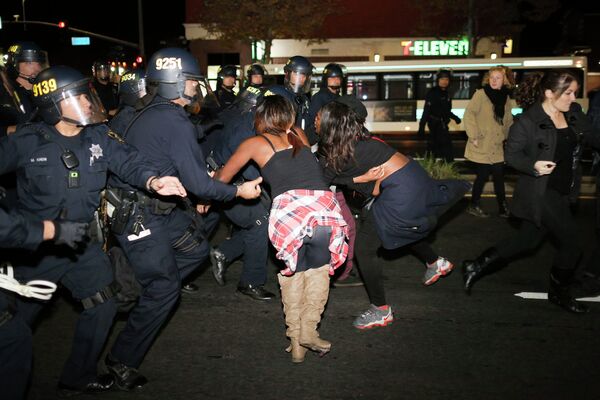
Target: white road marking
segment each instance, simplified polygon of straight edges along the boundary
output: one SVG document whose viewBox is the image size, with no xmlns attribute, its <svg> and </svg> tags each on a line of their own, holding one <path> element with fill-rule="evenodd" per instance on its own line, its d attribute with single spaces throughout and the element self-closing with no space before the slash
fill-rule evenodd
<svg viewBox="0 0 600 400">
<path fill-rule="evenodd" d="M 526 299 L 541 300 L 545 300 L 549 299 L 547 293 L 537 292 L 518 292 L 520 293 L 515 293 L 515 296 L 520 297 Z M 600 296 L 596 296 L 598 297 L 589 297 L 579 298 L 576 300 L 580 301 L 595 302 L 600 302 Z"/>
</svg>

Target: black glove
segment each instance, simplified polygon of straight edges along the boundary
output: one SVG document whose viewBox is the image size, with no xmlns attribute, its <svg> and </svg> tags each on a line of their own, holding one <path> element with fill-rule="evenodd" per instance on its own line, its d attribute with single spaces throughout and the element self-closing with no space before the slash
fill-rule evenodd
<svg viewBox="0 0 600 400">
<path fill-rule="evenodd" d="M 77 248 L 78 244 L 83 241 L 87 235 L 89 224 L 85 223 L 66 221 L 53 221 L 55 228 L 55 233 L 54 240 L 55 244 L 65 244 L 73 249 Z"/>
<path fill-rule="evenodd" d="M 457 118 L 454 118 L 454 120 L 456 124 L 460 124 L 461 123 L 461 119 L 459 117 L 455 117 Z"/>
</svg>

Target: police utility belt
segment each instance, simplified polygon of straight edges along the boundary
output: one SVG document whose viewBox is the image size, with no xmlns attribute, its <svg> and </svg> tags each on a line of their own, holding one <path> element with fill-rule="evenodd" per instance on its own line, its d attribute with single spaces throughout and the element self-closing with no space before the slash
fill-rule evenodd
<svg viewBox="0 0 600 400">
<path fill-rule="evenodd" d="M 116 234 L 123 234 L 130 218 L 139 208 L 145 208 L 151 213 L 157 215 L 169 215 L 177 205 L 176 203 L 162 201 L 158 199 L 150 197 L 139 191 L 119 189 L 117 188 L 108 188 L 106 191 L 106 198 L 108 203 L 107 210 L 107 214 L 111 222 L 111 230 Z"/>
</svg>

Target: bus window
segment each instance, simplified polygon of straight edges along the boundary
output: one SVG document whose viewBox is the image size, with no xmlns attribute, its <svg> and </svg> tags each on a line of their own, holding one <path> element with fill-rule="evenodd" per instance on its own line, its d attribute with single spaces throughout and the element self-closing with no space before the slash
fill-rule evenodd
<svg viewBox="0 0 600 400">
<path fill-rule="evenodd" d="M 477 89 L 482 87 L 482 77 L 480 73 L 476 71 L 470 72 L 453 72 L 449 88 L 450 99 L 470 99 L 476 90 Z"/>
<path fill-rule="evenodd" d="M 414 77 L 410 74 L 383 74 L 383 100 L 398 99 L 414 99 Z"/>
<path fill-rule="evenodd" d="M 417 74 L 417 99 L 424 100 L 428 91 L 435 85 L 434 77 L 435 79 L 435 73 L 431 72 L 422 72 Z"/>
<path fill-rule="evenodd" d="M 378 100 L 377 79 L 377 75 L 349 75 L 347 82 L 347 94 L 352 95 L 362 100 Z"/>
</svg>

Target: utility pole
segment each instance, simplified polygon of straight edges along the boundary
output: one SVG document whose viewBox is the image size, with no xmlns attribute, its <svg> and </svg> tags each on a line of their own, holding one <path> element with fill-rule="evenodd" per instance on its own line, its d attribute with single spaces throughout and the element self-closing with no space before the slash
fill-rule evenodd
<svg viewBox="0 0 600 400">
<path fill-rule="evenodd" d="M 142 0 L 138 0 L 138 23 L 139 49 L 141 54 L 139 54 L 143 57 L 144 61 L 146 59 L 145 52 L 144 33 L 143 20 L 143 15 Z"/>
<path fill-rule="evenodd" d="M 27 30 L 26 21 L 25 5 L 25 1 L 27 0 L 22 0 L 22 4 L 23 20 L 23 28 L 25 32 Z"/>
</svg>

